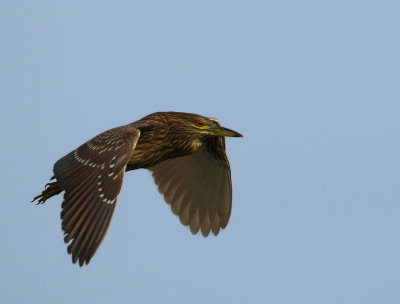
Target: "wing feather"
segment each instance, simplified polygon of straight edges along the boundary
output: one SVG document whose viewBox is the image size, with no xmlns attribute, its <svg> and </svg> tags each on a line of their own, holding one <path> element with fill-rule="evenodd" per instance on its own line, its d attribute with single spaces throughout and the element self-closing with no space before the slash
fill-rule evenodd
<svg viewBox="0 0 400 304">
<path fill-rule="evenodd" d="M 224 137 L 212 137 L 204 141 L 202 146 L 196 152 L 189 155 L 166 160 L 150 168 L 149 168 L 161 194 L 163 194 L 165 200 L 171 207 L 172 212 L 178 216 L 182 224 L 190 227 L 191 232 L 195 234 L 200 230 L 205 238 L 211 230 L 216 236 L 219 232 L 220 228 L 225 228 L 229 220 L 231 210 L 232 198 L 231 175 L 229 163 L 225 151 Z"/>
<path fill-rule="evenodd" d="M 65 191 L 61 214 L 62 228 L 65 234 L 64 242 L 69 243 L 68 253 L 72 254 L 73 263 L 79 261 L 80 266 L 88 263 L 100 245 L 106 233 L 110 223 L 121 187 L 126 166 L 140 136 L 140 131 L 130 125 L 112 129 L 100 134 L 56 162 L 54 169 L 55 177 L 60 185 Z"/>
</svg>

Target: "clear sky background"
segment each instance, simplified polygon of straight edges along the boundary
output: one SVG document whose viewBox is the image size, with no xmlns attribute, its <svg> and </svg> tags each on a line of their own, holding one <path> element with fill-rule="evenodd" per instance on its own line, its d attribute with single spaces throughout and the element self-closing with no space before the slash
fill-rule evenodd
<svg viewBox="0 0 400 304">
<path fill-rule="evenodd" d="M 394 1 L 168 1 L 2 1 L 0 5 L 0 76 L 1 126 L 0 303 L 362 303 L 400 303 L 400 147 L 399 140 L 400 90 L 400 2 Z M 58 196 L 38 207 L 28 202 L 40 192 L 51 176 L 54 162 L 90 138 L 107 129 L 134 121 L 150 113 L 162 110 L 193 112 L 218 118 L 224 126 L 241 132 L 245 138 L 227 139 L 227 151 L 231 164 L 233 184 L 233 208 L 229 226 L 216 237 L 193 236 L 172 213 L 158 192 L 148 171 L 139 170 L 127 173 L 108 235 L 87 268 L 73 265 L 64 245 L 59 216 L 62 197 Z"/>
</svg>

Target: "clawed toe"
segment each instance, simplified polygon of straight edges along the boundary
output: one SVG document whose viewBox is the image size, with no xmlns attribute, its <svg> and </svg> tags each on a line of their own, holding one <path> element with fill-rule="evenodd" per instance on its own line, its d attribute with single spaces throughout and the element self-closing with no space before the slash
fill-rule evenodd
<svg viewBox="0 0 400 304">
<path fill-rule="evenodd" d="M 37 205 L 45 203 L 46 200 L 55 195 L 63 191 L 63 190 L 57 182 L 51 182 L 53 183 L 48 183 L 45 185 L 45 189 L 42 192 L 42 193 L 34 197 L 32 201 L 30 202 L 34 202 L 36 200 L 38 200 Z"/>
</svg>

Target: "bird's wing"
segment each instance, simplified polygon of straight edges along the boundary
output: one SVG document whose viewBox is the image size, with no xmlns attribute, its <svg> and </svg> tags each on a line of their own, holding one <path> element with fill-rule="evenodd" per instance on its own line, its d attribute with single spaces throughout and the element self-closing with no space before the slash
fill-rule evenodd
<svg viewBox="0 0 400 304">
<path fill-rule="evenodd" d="M 232 199 L 231 173 L 229 163 L 225 151 L 225 143 L 223 137 L 211 137 L 200 147 L 198 151 L 187 156 L 179 157 L 167 160 L 149 168 L 158 187 L 159 191 L 163 195 L 166 202 L 171 205 L 171 208 L 174 214 L 179 216 L 180 220 L 183 225 L 189 225 L 192 233 L 196 234 L 200 228 L 204 237 L 208 236 L 210 229 L 216 236 L 219 232 L 220 228 L 225 228 L 229 220 L 231 211 Z"/>
<path fill-rule="evenodd" d="M 68 250 L 72 257 L 74 263 L 79 259 L 80 266 L 90 261 L 103 239 L 110 223 L 121 187 L 126 166 L 140 136 L 140 131 L 128 125 L 109 130 L 95 137 L 56 162 L 54 166 L 54 173 L 58 182 L 65 191 L 61 214 L 62 226 L 65 235 L 64 239 L 66 243 L 70 242 Z"/>
</svg>

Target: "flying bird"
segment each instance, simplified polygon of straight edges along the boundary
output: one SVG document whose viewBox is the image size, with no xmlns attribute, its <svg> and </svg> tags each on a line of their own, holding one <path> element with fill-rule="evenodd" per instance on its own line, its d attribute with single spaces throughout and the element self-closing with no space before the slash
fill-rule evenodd
<svg viewBox="0 0 400 304">
<path fill-rule="evenodd" d="M 178 216 L 182 224 L 189 227 L 194 235 L 200 230 L 203 236 L 207 237 L 211 231 L 215 235 L 227 226 L 231 214 L 232 198 L 231 171 L 225 148 L 225 137 L 243 137 L 238 132 L 222 127 L 217 119 L 205 117 L 195 114 L 175 112 L 156 112 L 130 124 L 114 128 L 99 134 L 56 162 L 53 169 L 55 182 L 48 183 L 40 195 L 36 196 L 33 201 L 38 200 L 38 204 L 43 203 L 49 198 L 64 191 L 62 206 L 61 217 L 64 240 L 68 244 L 68 253 L 72 255 L 73 264 L 79 261 L 79 265 L 88 264 L 103 240 L 109 226 L 121 188 L 125 172 L 141 168 L 150 170 L 159 191 L 170 206 L 174 214 Z"/>
</svg>

